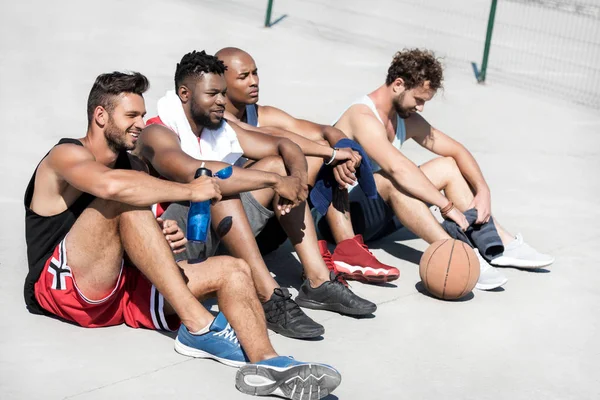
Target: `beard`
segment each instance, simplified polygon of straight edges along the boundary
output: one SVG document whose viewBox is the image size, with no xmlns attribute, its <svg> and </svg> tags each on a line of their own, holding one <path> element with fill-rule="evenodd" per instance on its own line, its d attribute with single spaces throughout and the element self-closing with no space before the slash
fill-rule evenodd
<svg viewBox="0 0 600 400">
<path fill-rule="evenodd" d="M 395 110 L 400 118 L 405 119 L 411 116 L 412 112 L 413 113 L 411 109 L 407 109 L 405 108 L 401 105 L 403 101 L 405 96 L 405 92 L 402 92 L 393 102 L 393 106 Z"/>
<path fill-rule="evenodd" d="M 106 141 L 108 146 L 113 152 L 118 153 L 135 149 L 135 143 L 128 143 L 126 139 L 128 134 L 127 130 L 123 130 L 117 127 L 112 118 L 109 115 L 109 120 L 106 126 L 104 133 Z"/>
<path fill-rule="evenodd" d="M 218 129 L 222 124 L 223 120 L 221 119 L 217 122 L 213 122 L 210 117 L 210 113 L 205 112 L 204 110 L 199 107 L 192 97 L 190 105 L 191 107 L 191 117 L 198 127 L 199 126 L 205 127 L 212 130 Z"/>
</svg>

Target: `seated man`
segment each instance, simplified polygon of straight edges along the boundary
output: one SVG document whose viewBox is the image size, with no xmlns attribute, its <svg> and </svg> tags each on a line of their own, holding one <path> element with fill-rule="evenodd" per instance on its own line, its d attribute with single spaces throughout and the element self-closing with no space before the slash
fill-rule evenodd
<svg viewBox="0 0 600 400">
<path fill-rule="evenodd" d="M 340 185 L 354 184 L 356 179 L 354 174 L 360 163 L 360 155 L 356 152 L 352 152 L 346 157 L 353 156 L 347 161 L 339 157 L 340 153 L 349 152 L 351 149 L 333 148 L 338 142 L 347 137 L 340 130 L 330 126 L 317 124 L 310 121 L 297 119 L 273 106 L 258 105 L 259 93 L 259 83 L 258 70 L 254 59 L 246 52 L 237 48 L 228 47 L 217 51 L 216 56 L 225 63 L 227 68 L 225 75 L 228 90 L 227 94 L 226 117 L 238 121 L 243 128 L 258 130 L 272 135 L 285 136 L 300 146 L 307 157 L 309 185 L 314 186 L 320 167 L 325 163 L 334 165 L 333 174 Z M 398 279 L 399 273 L 397 268 L 381 263 L 368 249 L 359 234 L 358 235 L 339 242 L 333 254 L 329 252 L 326 241 L 320 239 L 319 246 L 323 259 L 328 261 L 328 265 L 333 268 L 334 262 L 354 265 L 355 277 L 363 281 L 380 283 Z M 274 250 L 286 239 L 277 221 L 271 220 L 265 229 L 257 238 L 261 251 L 265 253 Z"/>
<path fill-rule="evenodd" d="M 366 240 L 376 240 L 404 226 L 429 243 L 450 237 L 429 210 L 429 204 L 450 212 L 442 216 L 455 222 L 465 230 L 468 225 L 462 212 L 474 208 L 478 211 L 475 224 L 487 223 L 491 216 L 491 198 L 489 188 L 475 159 L 464 146 L 433 127 L 418 112 L 422 111 L 425 102 L 431 100 L 442 83 L 442 66 L 431 52 L 416 49 L 398 52 L 391 63 L 385 83 L 370 94 L 353 103 L 336 122 L 335 126 L 361 145 L 369 156 L 373 169 L 379 197 L 377 201 L 367 201 L 359 187 L 349 192 L 352 216 L 330 207 L 324 219 L 319 217 L 318 228 L 321 233 L 338 242 L 348 239 L 356 233 L 362 233 Z M 491 261 L 493 265 L 537 268 L 550 265 L 554 259 L 538 252 L 526 244 L 520 234 L 513 236 L 495 221 L 496 228 L 504 247 L 504 254 Z M 418 167 L 401 153 L 400 146 L 407 139 L 412 139 L 425 148 L 440 156 Z M 498 270 L 492 267 L 480 255 L 481 275 L 476 287 L 480 289 L 492 289 L 503 285 L 507 280 Z"/>
<path fill-rule="evenodd" d="M 88 129 L 85 137 L 78 139 L 63 139 L 39 162 L 25 193 L 26 235 L 29 269 L 24 288 L 25 302 L 32 313 L 53 315 L 85 327 L 103 327 L 125 323 L 131 327 L 164 330 L 179 329 L 175 346 L 178 352 L 194 357 L 211 358 L 228 365 L 241 367 L 236 375 L 236 387 L 244 393 L 265 395 L 275 392 L 292 399 L 291 383 L 326 396 L 340 383 L 340 374 L 327 365 L 302 363 L 276 354 L 269 340 L 248 265 L 242 260 L 229 257 L 215 257 L 204 261 L 201 266 L 175 262 L 168 239 L 175 248 L 181 236 L 165 238 L 149 207 L 156 202 L 220 200 L 221 194 L 216 178 L 201 177 L 186 184 L 157 179 L 147 175 L 144 163 L 126 151 L 133 150 L 144 125 L 145 104 L 142 95 L 148 87 L 148 80 L 140 73 L 114 73 L 99 75 L 88 98 Z M 221 312 L 215 317 L 197 301 L 216 293 Z"/>
<path fill-rule="evenodd" d="M 230 254 L 244 260 L 250 265 L 258 297 L 262 301 L 269 328 L 285 336 L 297 338 L 311 338 L 323 335 L 323 327 L 310 319 L 298 306 L 332 311 L 352 315 L 367 315 L 376 311 L 376 305 L 359 297 L 332 275 L 320 256 L 312 217 L 304 201 L 308 194 L 305 159 L 299 148 L 289 140 L 249 131 L 223 120 L 226 86 L 223 76 L 226 67 L 218 59 L 203 52 L 193 52 L 184 55 L 175 72 L 175 91 L 171 91 L 158 102 L 158 117 L 150 119 L 140 138 L 139 153 L 159 176 L 178 182 L 190 182 L 195 172 L 203 164 L 216 171 L 225 164 L 201 160 L 226 161 L 234 165 L 242 155 L 255 161 L 247 169 L 235 168 L 231 177 L 220 183 L 225 198 L 211 209 L 213 229 L 205 245 L 191 245 L 183 258 L 196 259 L 205 251 L 208 256 L 216 253 L 218 244 L 221 240 Z M 270 274 L 258 249 L 255 238 L 269 218 L 274 215 L 279 219 L 296 250 L 307 276 L 295 303 L 286 289 L 280 287 Z M 188 208 L 186 204 L 175 203 L 168 206 L 163 218 L 173 219 L 185 228 Z"/>
</svg>

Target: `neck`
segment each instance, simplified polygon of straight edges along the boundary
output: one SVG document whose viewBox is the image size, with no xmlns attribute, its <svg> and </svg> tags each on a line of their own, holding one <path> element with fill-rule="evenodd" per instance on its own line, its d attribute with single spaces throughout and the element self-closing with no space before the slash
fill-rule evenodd
<svg viewBox="0 0 600 400">
<path fill-rule="evenodd" d="M 230 113 L 236 117 L 237 119 L 242 120 L 245 114 L 245 110 L 246 104 L 244 103 L 235 102 L 228 99 L 226 106 L 226 111 Z"/>
<path fill-rule="evenodd" d="M 89 150 L 93 154 L 96 161 L 110 167 L 114 166 L 119 154 L 114 152 L 107 144 L 104 136 L 104 132 L 100 130 L 97 130 L 92 127 L 88 129 L 88 130 L 84 138 L 79 139 L 83 144 L 85 148 Z"/>
<path fill-rule="evenodd" d="M 382 119 L 386 118 L 393 121 L 397 116 L 397 112 L 393 106 L 391 88 L 384 84 L 368 95 L 373 101 Z"/>
<path fill-rule="evenodd" d="M 194 120 L 191 115 L 191 110 L 189 110 L 189 108 L 184 106 L 184 111 L 189 124 L 193 133 L 199 138 L 201 134 L 204 127 L 200 125 L 196 124 Z"/>
</svg>

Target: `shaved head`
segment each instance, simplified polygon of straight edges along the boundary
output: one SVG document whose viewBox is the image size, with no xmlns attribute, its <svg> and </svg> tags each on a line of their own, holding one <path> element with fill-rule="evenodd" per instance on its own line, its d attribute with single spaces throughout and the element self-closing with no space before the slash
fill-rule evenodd
<svg viewBox="0 0 600 400">
<path fill-rule="evenodd" d="M 214 55 L 225 63 L 233 59 L 240 57 L 246 57 L 253 58 L 246 52 L 238 48 L 234 47 L 225 47 L 218 51 L 218 52 Z"/>
<path fill-rule="evenodd" d="M 255 61 L 250 54 L 238 48 L 232 47 L 227 47 L 218 51 L 215 56 L 224 63 L 227 68 L 225 74 L 228 90 L 227 94 L 228 100 L 237 106 L 254 104 L 258 102 L 259 83 L 258 72 Z"/>
</svg>

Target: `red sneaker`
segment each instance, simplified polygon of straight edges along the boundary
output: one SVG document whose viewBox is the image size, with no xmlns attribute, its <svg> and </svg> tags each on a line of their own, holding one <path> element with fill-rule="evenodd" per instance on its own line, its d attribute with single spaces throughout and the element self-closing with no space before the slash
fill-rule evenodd
<svg viewBox="0 0 600 400">
<path fill-rule="evenodd" d="M 325 240 L 319 240 L 318 242 L 320 253 L 326 265 L 329 270 L 337 273 L 334 262 L 333 263 L 332 255 L 328 248 L 327 243 Z"/>
<path fill-rule="evenodd" d="M 332 258 L 335 265 L 334 269 L 348 280 L 355 280 L 368 283 L 383 283 L 393 281 L 399 278 L 400 273 L 397 268 L 379 262 L 364 243 L 362 235 L 356 235 L 354 238 L 345 240 L 338 244 L 333 254 Z"/>
</svg>

